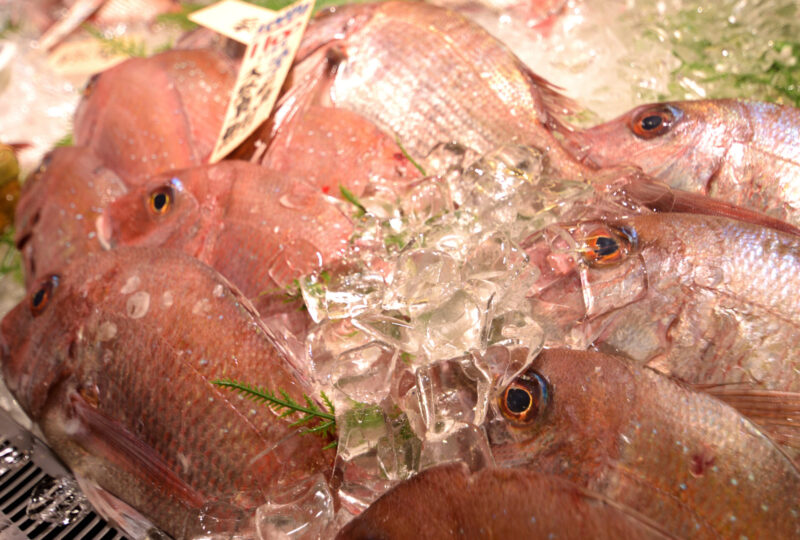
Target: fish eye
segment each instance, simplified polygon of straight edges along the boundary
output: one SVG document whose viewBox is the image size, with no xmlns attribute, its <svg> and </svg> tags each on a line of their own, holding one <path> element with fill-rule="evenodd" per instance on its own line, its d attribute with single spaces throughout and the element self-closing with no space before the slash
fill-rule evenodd
<svg viewBox="0 0 800 540">
<path fill-rule="evenodd" d="M 663 105 L 645 107 L 631 116 L 629 127 L 636 136 L 643 139 L 649 139 L 657 137 L 666 133 L 670 130 L 680 115 L 677 110 L 672 107 Z"/>
<path fill-rule="evenodd" d="M 148 208 L 154 213 L 158 215 L 163 215 L 168 211 L 174 198 L 174 194 L 173 189 L 169 186 L 160 186 L 151 192 L 148 199 Z"/>
<path fill-rule="evenodd" d="M 507 420 L 516 425 L 526 425 L 530 424 L 540 417 L 549 399 L 549 393 L 547 381 L 540 375 L 534 372 L 529 372 L 516 378 L 503 392 L 498 399 L 500 411 Z"/>
<path fill-rule="evenodd" d="M 46 307 L 55 289 L 58 285 L 60 279 L 58 275 L 48 275 L 41 283 L 39 287 L 31 297 L 30 304 L 31 313 L 35 316 L 41 314 Z"/>
<path fill-rule="evenodd" d="M 606 267 L 615 265 L 622 261 L 635 246 L 636 236 L 635 231 L 629 228 L 621 228 L 618 234 L 606 227 L 597 227 L 583 239 L 583 245 L 580 249 L 581 256 L 586 264 L 592 267 Z"/>
</svg>

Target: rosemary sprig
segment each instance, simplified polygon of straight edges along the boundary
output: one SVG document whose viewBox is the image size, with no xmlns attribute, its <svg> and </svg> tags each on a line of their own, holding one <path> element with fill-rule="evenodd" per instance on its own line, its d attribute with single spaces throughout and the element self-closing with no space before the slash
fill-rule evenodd
<svg viewBox="0 0 800 540">
<path fill-rule="evenodd" d="M 338 187 L 343 198 L 355 206 L 358 210 L 356 214 L 356 217 L 364 216 L 367 212 L 366 208 L 358 199 L 352 192 L 342 185 Z"/>
<path fill-rule="evenodd" d="M 212 381 L 215 385 L 231 389 L 258 403 L 264 403 L 277 412 L 281 412 L 280 417 L 285 418 L 297 413 L 303 414 L 299 419 L 291 423 L 290 426 L 304 426 L 301 432 L 303 434 L 309 433 L 335 439 L 323 448 L 325 449 L 337 446 L 336 433 L 336 422 L 334 405 L 324 392 L 320 392 L 321 398 L 327 410 L 322 409 L 308 396 L 304 394 L 305 406 L 299 403 L 290 397 L 286 391 L 280 390 L 277 394 L 268 390 L 229 379 L 219 379 Z M 316 424 L 310 427 L 305 425 L 316 420 Z"/>
<path fill-rule="evenodd" d="M 422 175 L 423 177 L 427 176 L 425 169 L 417 162 L 413 159 L 400 142 L 399 138 L 395 138 L 395 141 L 399 148 L 401 152 Z"/>
</svg>

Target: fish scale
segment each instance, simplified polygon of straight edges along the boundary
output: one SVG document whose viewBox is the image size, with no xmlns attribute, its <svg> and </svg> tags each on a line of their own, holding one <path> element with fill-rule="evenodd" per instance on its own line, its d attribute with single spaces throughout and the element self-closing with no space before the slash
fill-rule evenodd
<svg viewBox="0 0 800 540">
<path fill-rule="evenodd" d="M 302 436 L 268 407 L 256 406 L 239 395 L 210 384 L 220 378 L 250 381 L 269 388 L 286 390 L 297 401 L 310 390 L 302 374 L 280 357 L 251 305 L 218 273 L 180 252 L 138 248 L 121 248 L 88 257 L 64 269 L 62 278 L 44 312 L 33 318 L 26 301 L 9 314 L 1 329 L 7 353 L 3 363 L 5 379 L 25 410 L 41 425 L 47 439 L 78 476 L 87 477 L 152 518 L 171 535 L 183 536 L 178 525 L 196 520 L 205 503 L 218 500 L 249 509 L 264 499 L 264 493 L 278 482 L 292 482 L 312 473 L 329 471 L 332 455 L 322 451 L 323 440 Z M 76 322 L 55 335 L 48 333 L 48 327 L 70 317 Z M 175 302 L 164 302 L 164 292 L 171 292 Z"/>
<path fill-rule="evenodd" d="M 407 538 L 411 537 L 440 540 L 450 538 L 566 538 L 625 539 L 672 538 L 660 528 L 629 509 L 621 507 L 598 495 L 584 490 L 560 478 L 522 469 L 487 468 L 472 474 L 462 462 L 430 468 L 393 488 L 340 531 L 336 539 Z M 406 514 L 397 512 L 397 508 L 410 508 L 418 519 L 409 521 Z M 427 524 L 422 529 L 418 525 L 421 521 Z"/>
<path fill-rule="evenodd" d="M 265 292 L 279 293 L 293 280 L 341 257 L 352 231 L 351 221 L 315 187 L 302 180 L 246 162 L 233 160 L 164 174 L 150 179 L 147 184 L 114 201 L 104 212 L 99 236 L 110 245 L 149 245 L 179 249 L 211 265 L 229 279 L 250 299 Z M 148 198 L 153 189 L 174 185 L 173 200 L 163 215 L 156 215 L 148 207 Z"/>
<path fill-rule="evenodd" d="M 594 165 L 605 167 L 627 164 L 638 166 L 645 172 L 674 187 L 700 193 L 777 217 L 795 225 L 800 225 L 800 147 L 796 144 L 800 133 L 800 109 L 791 106 L 727 99 L 645 104 L 617 118 L 586 130 L 575 130 L 565 134 L 575 153 Z M 673 119 L 663 131 L 646 137 L 637 136 L 632 126 L 648 114 L 657 115 L 664 114 Z M 666 107 L 673 113 L 662 113 Z"/>
<path fill-rule="evenodd" d="M 208 160 L 220 130 L 227 105 L 224 96 L 228 96 L 236 78 L 233 61 L 216 51 L 210 49 L 172 50 L 146 58 L 130 59 L 98 75 L 90 82 L 76 111 L 74 121 L 75 144 L 87 146 L 128 184 L 135 184 L 163 171 L 198 165 Z"/>
<path fill-rule="evenodd" d="M 568 99 L 558 95 L 547 82 L 530 73 L 519 60 L 487 32 L 456 13 L 421 3 L 387 2 L 379 4 L 340 7 L 310 24 L 298 57 L 302 61 L 294 68 L 301 73 L 314 72 L 307 65 L 318 65 L 316 76 L 302 77 L 286 94 L 304 98 L 284 100 L 291 109 L 313 99 L 330 100 L 334 105 L 360 114 L 397 138 L 413 158 L 423 160 L 438 143 L 457 142 L 482 154 L 506 144 L 517 142 L 549 150 L 551 165 L 564 173 L 582 177 L 584 170 L 561 148 L 545 125 L 558 121 L 557 116 L 569 112 L 574 106 Z M 332 75 L 326 58 L 337 58 Z M 312 55 L 303 51 L 317 48 Z"/>
<path fill-rule="evenodd" d="M 800 340 L 800 298 L 796 295 L 800 248 L 799 237 L 748 223 L 719 217 L 675 213 L 645 215 L 622 219 L 608 219 L 608 234 L 618 235 L 615 242 L 623 242 L 621 230 L 631 231 L 637 239 L 627 254 L 612 264 L 595 266 L 578 257 L 557 270 L 538 254 L 538 266 L 549 283 L 546 298 L 538 293 L 532 295 L 532 316 L 544 316 L 549 296 L 559 299 L 559 293 L 579 299 L 580 294 L 594 301 L 592 311 L 578 305 L 561 319 L 565 330 L 580 329 L 588 342 L 606 352 L 622 355 L 694 384 L 753 383 L 763 389 L 800 391 L 799 352 L 786 344 Z M 587 222 L 583 224 L 565 224 L 577 246 L 585 246 L 588 233 L 606 224 Z M 554 249 L 543 240 L 528 251 Z M 553 346 L 559 345 L 559 334 L 552 334 Z M 576 283 L 577 275 L 584 275 L 581 286 Z"/>
<path fill-rule="evenodd" d="M 623 359 L 592 352 L 551 349 L 543 351 L 528 371 L 546 379 L 551 393 L 541 412 L 528 425 L 494 424 L 489 434 L 497 464 L 501 466 L 524 467 L 566 478 L 585 488 L 646 516 L 675 536 L 689 538 L 755 538 L 768 537 L 788 538 L 800 535 L 800 473 L 789 457 L 751 423 L 732 408 L 702 392 L 693 391 L 649 369 L 630 364 Z"/>
</svg>

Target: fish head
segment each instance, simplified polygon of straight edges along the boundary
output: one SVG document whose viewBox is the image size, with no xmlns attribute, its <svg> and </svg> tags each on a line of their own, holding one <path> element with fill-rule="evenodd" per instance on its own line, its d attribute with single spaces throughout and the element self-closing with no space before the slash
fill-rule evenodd
<svg viewBox="0 0 800 540">
<path fill-rule="evenodd" d="M 60 274 L 52 273 L 39 278 L 32 286 L 26 298 L 6 315 L 0 324 L 0 338 L 2 342 L 2 372 L 5 383 L 23 409 L 35 420 L 40 419 L 52 387 L 65 376 L 66 361 L 71 353 L 71 344 L 74 340 L 76 313 L 67 314 L 61 301 L 63 294 L 63 281 Z"/>
<path fill-rule="evenodd" d="M 576 154 L 591 164 L 602 168 L 626 164 L 640 167 L 643 171 L 674 187 L 697 192 L 706 192 L 708 184 L 722 165 L 729 147 L 733 142 L 749 140 L 753 133 L 747 122 L 748 117 L 734 100 L 709 100 L 660 103 L 642 105 L 613 120 L 583 131 L 577 131 L 570 135 L 572 147 Z"/>
<path fill-rule="evenodd" d="M 532 262 L 540 271 L 540 277 L 528 291 L 527 295 L 533 318 L 543 321 L 555 343 L 571 342 L 578 347 L 589 346 L 601 328 L 593 321 L 643 297 L 647 289 L 647 274 L 639 254 L 640 246 L 636 229 L 626 224 L 615 224 L 598 220 L 591 220 L 548 227 L 525 241 L 522 246 Z"/>
<path fill-rule="evenodd" d="M 367 24 L 379 8 L 379 4 L 355 4 L 332 6 L 317 13 L 310 22 L 296 55 L 296 62 L 301 61 L 315 52 L 334 43 L 343 41 L 349 38 L 356 32 Z"/>
<path fill-rule="evenodd" d="M 108 248 L 124 245 L 168 246 L 172 242 L 177 242 L 183 245 L 186 240 L 196 236 L 200 228 L 201 215 L 200 206 L 194 195 L 182 182 L 180 174 L 159 177 L 116 200 L 106 208 L 97 222 L 97 232 L 101 243 Z"/>
<path fill-rule="evenodd" d="M 590 352 L 561 349 L 543 350 L 529 368 L 501 390 L 493 401 L 487 427 L 488 436 L 497 465 L 505 467 L 531 467 L 543 472 L 576 477 L 603 466 L 618 453 L 618 436 L 628 419 L 624 404 L 634 396 L 635 383 L 627 365 L 611 357 Z"/>
<path fill-rule="evenodd" d="M 45 156 L 37 169 L 28 178 L 24 184 L 15 216 L 15 244 L 22 254 L 27 283 L 31 284 L 42 276 L 41 271 L 63 266 L 73 257 L 102 249 L 94 230 L 94 223 L 104 207 L 116 198 L 127 192 L 127 188 L 116 174 L 105 166 L 86 147 L 60 147 Z"/>
<path fill-rule="evenodd" d="M 131 58 L 101 73 L 90 80 L 76 109 L 73 125 L 76 144 L 90 147 L 95 154 L 127 182 L 137 184 L 153 175 L 166 171 L 198 165 L 207 161 L 223 122 L 228 101 L 220 98 L 230 93 L 236 78 L 236 69 L 233 61 L 220 52 L 209 49 L 193 50 L 170 50 L 145 58 Z"/>
</svg>

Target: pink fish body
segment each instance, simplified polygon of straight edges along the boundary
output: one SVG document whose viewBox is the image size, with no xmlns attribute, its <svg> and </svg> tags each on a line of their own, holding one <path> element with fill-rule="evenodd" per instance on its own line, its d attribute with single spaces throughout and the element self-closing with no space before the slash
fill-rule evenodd
<svg viewBox="0 0 800 540">
<path fill-rule="evenodd" d="M 584 538 L 607 539 L 653 539 L 670 537 L 636 513 L 577 487 L 561 478 L 523 469 L 487 469 L 471 474 L 465 465 L 461 463 L 441 466 L 426 470 L 391 489 L 337 534 L 337 540 L 395 539 L 416 538 L 433 540 L 475 538 L 542 538 L 555 537 L 575 540 Z"/>
<path fill-rule="evenodd" d="M 636 366 L 623 359 L 591 352 L 550 349 L 542 352 L 528 371 L 509 385 L 497 399 L 497 412 L 488 429 L 496 464 L 505 467 L 525 467 L 541 473 L 559 475 L 596 494 L 645 515 L 668 533 L 680 538 L 759 538 L 767 534 L 781 539 L 800 535 L 800 472 L 789 458 L 751 423 L 730 407 L 702 392 L 695 392 L 647 368 Z"/>
<path fill-rule="evenodd" d="M 143 513 L 176 539 L 194 535 L 200 514 L 222 519 L 229 514 L 246 516 L 278 482 L 293 482 L 316 472 L 328 473 L 332 457 L 321 450 L 325 442 L 316 437 L 300 437 L 295 428 L 267 407 L 255 404 L 210 382 L 227 377 L 286 392 L 298 399 L 310 391 L 303 377 L 279 356 L 252 306 L 221 276 L 195 259 L 175 251 L 137 248 L 121 248 L 86 256 L 37 282 L 26 299 L 2 320 L 3 375 L 7 385 L 27 413 L 39 424 L 50 445 L 78 477 L 91 482 Z"/>
<path fill-rule="evenodd" d="M 209 49 L 172 50 L 147 58 L 130 59 L 98 75 L 91 81 L 75 114 L 74 135 L 76 144 L 87 146 L 109 167 L 131 184 L 163 171 L 194 166 L 206 162 L 211 153 L 220 130 L 236 75 L 235 64 L 222 53 Z"/>
<path fill-rule="evenodd" d="M 359 114 L 398 141 L 415 160 L 422 162 L 437 144 L 457 143 L 483 154 L 506 144 L 526 144 L 550 151 L 550 165 L 561 172 L 582 176 L 583 170 L 562 148 L 550 131 L 559 124 L 559 117 L 575 109 L 571 101 L 558 94 L 550 84 L 534 74 L 503 45 L 480 27 L 455 12 L 420 2 L 387 2 L 336 7 L 312 20 L 304 36 L 293 71 L 292 80 L 275 115 L 276 119 L 287 118 L 310 102 L 347 109 Z"/>
<path fill-rule="evenodd" d="M 97 237 L 95 223 L 105 206 L 113 200 L 127 192 L 127 188 L 118 176 L 85 147 L 55 148 L 24 184 L 15 219 L 15 242 L 22 255 L 25 268 L 26 281 L 29 285 L 45 273 L 62 266 L 72 259 L 90 252 L 100 251 L 102 247 Z"/>
<path fill-rule="evenodd" d="M 571 136 L 576 149 L 589 162 L 602 168 L 629 163 L 676 188 L 702 193 L 742 206 L 767 213 L 800 226 L 800 148 L 797 143 L 800 132 L 800 109 L 775 104 L 725 99 L 660 103 L 641 106 L 613 120 L 587 130 L 574 132 Z"/>
<path fill-rule="evenodd" d="M 263 294 L 279 292 L 294 280 L 340 258 L 352 231 L 351 221 L 315 187 L 299 179 L 246 162 L 224 161 L 218 164 L 171 172 L 153 178 L 146 184 L 110 205 L 104 214 L 100 227 L 100 236 L 109 246 L 130 245 L 147 245 L 178 249 L 209 264 L 237 285 L 250 298 Z"/>
<path fill-rule="evenodd" d="M 544 277 L 530 292 L 532 314 L 555 328 L 549 334 L 555 347 L 574 330 L 596 347 L 647 364 L 687 382 L 706 384 L 749 383 L 768 390 L 800 391 L 800 378 L 795 368 L 800 360 L 797 349 L 786 345 L 800 338 L 800 300 L 796 293 L 800 255 L 800 237 L 731 219 L 698 215 L 667 213 L 570 224 L 560 228 L 567 234 L 547 233 L 528 250 Z"/>
</svg>

